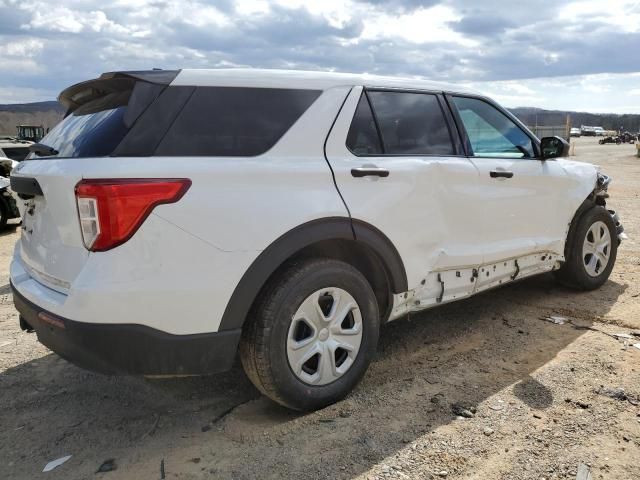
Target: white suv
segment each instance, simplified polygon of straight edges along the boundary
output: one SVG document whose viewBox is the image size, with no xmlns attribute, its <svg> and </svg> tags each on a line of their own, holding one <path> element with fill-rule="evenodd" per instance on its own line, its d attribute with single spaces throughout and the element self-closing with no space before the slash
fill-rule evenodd
<svg viewBox="0 0 640 480">
<path fill-rule="evenodd" d="M 18 194 L 25 224 L 11 264 L 11 282 L 22 327 L 35 330 L 41 342 L 72 362 L 101 372 L 152 375 L 209 374 L 230 368 L 238 351 L 248 376 L 262 392 L 283 405 L 300 410 L 316 409 L 341 399 L 359 382 L 375 354 L 380 325 L 403 315 L 459 299 L 533 275 L 553 271 L 564 282 L 583 289 L 595 289 L 606 281 L 613 267 L 622 229 L 614 213 L 604 208 L 608 180 L 591 165 L 565 160 L 568 144 L 557 137 L 539 140 L 514 117 L 489 99 L 456 86 L 415 80 L 323 73 L 247 70 L 185 70 L 110 73 L 67 89 L 58 97 L 69 113 L 13 172 L 10 186 Z"/>
</svg>

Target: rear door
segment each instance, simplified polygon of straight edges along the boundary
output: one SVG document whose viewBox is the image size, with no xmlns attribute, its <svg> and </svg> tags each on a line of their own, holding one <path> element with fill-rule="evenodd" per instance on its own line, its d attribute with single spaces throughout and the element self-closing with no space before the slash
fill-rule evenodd
<svg viewBox="0 0 640 480">
<path fill-rule="evenodd" d="M 513 119 L 487 100 L 468 96 L 451 95 L 447 97 L 466 137 L 470 158 L 480 173 L 478 185 L 483 191 L 481 220 L 484 226 L 481 244 L 485 246 L 484 263 L 489 263 L 539 252 L 553 252 L 562 256 L 567 223 L 573 213 L 565 211 L 567 203 L 563 197 L 572 185 L 561 165 L 553 160 L 543 161 L 538 158 L 538 146 L 534 138 Z"/>
<path fill-rule="evenodd" d="M 428 92 L 375 89 L 364 90 L 359 87 L 353 89 L 346 101 L 327 140 L 326 153 L 335 175 L 336 182 L 354 221 L 363 221 L 382 231 L 396 247 L 404 262 L 410 288 L 436 289 L 442 301 L 441 285 L 432 272 L 480 265 L 482 258 L 482 224 L 478 217 L 481 207 L 478 202 L 478 172 L 472 162 L 464 156 L 440 95 Z M 466 294 L 472 288 L 474 280 L 465 275 L 463 290 Z M 454 282 L 448 282 L 447 292 L 454 292 Z M 424 292 L 416 296 L 433 297 L 433 292 Z"/>
</svg>

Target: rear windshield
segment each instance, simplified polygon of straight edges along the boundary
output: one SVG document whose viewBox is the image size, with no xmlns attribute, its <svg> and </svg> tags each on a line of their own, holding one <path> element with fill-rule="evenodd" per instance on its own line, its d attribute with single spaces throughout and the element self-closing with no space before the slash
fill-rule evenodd
<svg viewBox="0 0 640 480">
<path fill-rule="evenodd" d="M 100 157 L 110 155 L 122 140 L 129 130 L 125 125 L 123 118 L 125 113 L 130 92 L 119 92 L 110 94 L 82 105 L 51 130 L 40 142 L 58 151 L 57 157 Z"/>
<path fill-rule="evenodd" d="M 261 88 L 219 87 L 166 87 L 162 93 L 156 90 L 150 92 L 143 82 L 137 82 L 133 90 L 110 93 L 80 106 L 49 132 L 40 142 L 58 151 L 57 158 L 81 157 L 130 156 L 252 156 L 264 153 L 272 147 L 307 109 L 319 95 L 320 91 Z"/>
</svg>

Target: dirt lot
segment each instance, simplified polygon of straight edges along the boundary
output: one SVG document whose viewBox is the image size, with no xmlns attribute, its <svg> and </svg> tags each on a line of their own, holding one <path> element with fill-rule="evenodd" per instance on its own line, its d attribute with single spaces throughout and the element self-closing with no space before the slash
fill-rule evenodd
<svg viewBox="0 0 640 480">
<path fill-rule="evenodd" d="M 381 334 L 380 354 L 360 386 L 348 399 L 322 411 L 305 415 L 292 413 L 259 396 L 239 368 L 215 377 L 162 380 L 105 377 L 78 369 L 39 345 L 34 335 L 20 332 L 8 285 L 8 264 L 19 231 L 8 230 L 0 240 L 0 478 L 106 478 L 110 479 L 201 478 L 409 478 L 530 479 L 575 478 L 579 463 L 589 464 L 594 479 L 640 479 L 640 389 L 640 351 L 604 333 L 640 331 L 640 159 L 634 158 L 635 148 L 628 145 L 598 146 L 593 138 L 577 140 L 574 158 L 600 164 L 613 178 L 610 206 L 619 211 L 630 239 L 622 245 L 611 280 L 599 291 L 581 294 L 556 285 L 551 276 L 539 277 L 389 324 Z M 41 473 L 46 462 L 68 455 L 72 458 L 50 473 Z M 476 412 L 471 418 L 456 417 L 451 406 L 460 402 Z M 560 326 L 540 319 L 546 315 L 564 315 L 570 322 Z M 107 459 L 115 459 L 115 471 L 95 473 Z M 603 394 L 601 387 L 626 391 L 615 399 Z"/>
</svg>

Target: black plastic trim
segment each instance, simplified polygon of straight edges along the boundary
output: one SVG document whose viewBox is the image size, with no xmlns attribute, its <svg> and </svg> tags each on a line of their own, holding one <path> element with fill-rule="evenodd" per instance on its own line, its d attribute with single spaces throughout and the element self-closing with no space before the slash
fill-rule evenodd
<svg viewBox="0 0 640 480">
<path fill-rule="evenodd" d="M 123 78 L 132 78 L 146 82 L 162 85 L 169 85 L 177 76 L 181 70 L 172 70 L 154 69 L 153 70 L 121 71 L 106 72 L 100 75 L 100 79 Z"/>
<path fill-rule="evenodd" d="M 204 375 L 229 370 L 233 365 L 241 333 L 240 329 L 221 332 L 185 335 L 174 335 L 140 324 L 100 324 L 75 321 L 57 316 L 39 307 L 22 296 L 11 282 L 11 287 L 15 306 L 20 314 L 21 325 L 36 331 L 39 341 L 65 359 L 83 368 L 107 374 L 162 375 Z"/>
<path fill-rule="evenodd" d="M 408 291 L 408 282 L 405 268 L 401 256 L 389 238 L 383 233 L 375 227 L 361 220 L 352 219 L 352 226 L 356 240 L 364 243 L 371 248 L 379 255 L 388 273 L 391 289 L 393 294 L 402 293 Z"/>
<path fill-rule="evenodd" d="M 510 171 L 490 171 L 489 173 L 491 178 L 512 178 L 514 175 L 514 173 Z"/>
<path fill-rule="evenodd" d="M 303 224 L 284 234 L 263 251 L 247 270 L 236 287 L 227 305 L 220 324 L 220 330 L 231 330 L 241 328 L 254 301 L 263 287 L 276 270 L 299 251 L 320 241 L 338 239 L 350 240 L 362 242 L 373 250 L 380 257 L 387 272 L 393 293 L 400 293 L 408 290 L 406 272 L 400 256 L 390 240 L 376 228 L 364 222 L 343 217 L 331 217 L 316 220 Z"/>
<path fill-rule="evenodd" d="M 77 101 L 73 100 L 74 95 L 89 89 L 106 90 L 127 88 L 131 88 L 136 81 L 141 81 L 161 85 L 168 85 L 173 81 L 181 70 L 149 70 L 147 71 L 124 71 L 103 73 L 100 77 L 75 84 L 68 87 L 61 92 L 58 97 L 58 101 L 67 108 L 67 115 L 78 107 L 82 103 Z"/>
<path fill-rule="evenodd" d="M 454 149 L 455 156 L 466 156 L 466 152 L 463 145 L 456 122 L 444 94 L 440 93 L 437 96 L 442 111 L 445 118 Z"/>
<path fill-rule="evenodd" d="M 356 178 L 360 178 L 368 176 L 375 176 L 385 178 L 389 176 L 389 170 L 382 168 L 370 167 L 372 168 L 362 167 L 351 168 L 351 175 Z"/>
<path fill-rule="evenodd" d="M 27 199 L 32 198 L 36 196 L 42 196 L 43 194 L 42 190 L 36 178 L 10 175 L 10 183 L 11 189 L 23 199 Z"/>
</svg>

